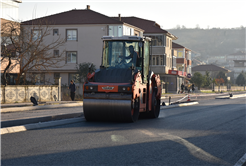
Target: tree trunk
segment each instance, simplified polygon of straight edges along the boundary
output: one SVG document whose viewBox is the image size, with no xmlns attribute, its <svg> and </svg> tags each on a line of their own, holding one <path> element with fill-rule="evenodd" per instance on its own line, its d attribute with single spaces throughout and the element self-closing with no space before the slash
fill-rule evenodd
<svg viewBox="0 0 246 166">
<path fill-rule="evenodd" d="M 6 87 L 7 83 L 7 78 L 6 73 L 7 75 L 7 70 L 8 70 L 11 64 L 11 57 L 8 57 L 9 62 L 7 66 L 4 71 L 3 76 L 4 77 L 3 79 L 3 83 Z"/>
</svg>

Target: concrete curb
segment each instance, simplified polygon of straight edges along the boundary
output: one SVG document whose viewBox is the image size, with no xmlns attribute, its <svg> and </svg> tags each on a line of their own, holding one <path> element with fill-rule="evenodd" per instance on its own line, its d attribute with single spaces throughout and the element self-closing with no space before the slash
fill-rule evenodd
<svg viewBox="0 0 246 166">
<path fill-rule="evenodd" d="M 185 103 L 177 104 L 166 106 L 161 106 L 160 109 L 162 110 L 163 109 L 167 109 L 171 108 L 180 107 L 193 105 L 200 104 L 197 102 L 188 102 L 190 103 Z"/>
<path fill-rule="evenodd" d="M 37 117 L 29 118 L 26 119 L 22 118 L 24 119 L 9 120 L 5 121 L 1 121 L 1 127 L 3 128 L 8 127 L 12 127 L 17 126 L 30 124 L 35 123 L 45 122 L 58 120 L 65 119 L 81 117 L 83 116 L 83 115 L 82 111 L 81 113 L 77 113 L 61 114 L 53 115 Z"/>
<path fill-rule="evenodd" d="M 13 112 L 22 111 L 36 110 L 45 109 L 52 109 L 57 108 L 72 107 L 83 106 L 83 103 L 70 103 L 68 104 L 62 104 L 52 105 L 36 106 L 20 107 L 4 108 L 1 109 L 1 113 Z"/>
<path fill-rule="evenodd" d="M 246 97 L 246 94 L 242 94 L 238 95 L 233 95 L 233 97 L 223 96 L 217 97 L 214 99 L 234 99 L 244 97 Z"/>
<path fill-rule="evenodd" d="M 240 166 L 244 165 L 245 162 L 246 164 L 246 152 L 243 157 L 239 158 L 241 159 L 233 166 Z"/>
<path fill-rule="evenodd" d="M 1 135 L 5 134 L 14 133 L 18 132 L 25 131 L 29 130 L 42 128 L 55 126 L 68 124 L 73 123 L 82 122 L 84 118 L 80 117 L 78 118 L 66 119 L 62 120 L 52 121 L 40 123 L 29 124 L 20 126 L 9 127 L 5 128 L 1 128 Z"/>
</svg>

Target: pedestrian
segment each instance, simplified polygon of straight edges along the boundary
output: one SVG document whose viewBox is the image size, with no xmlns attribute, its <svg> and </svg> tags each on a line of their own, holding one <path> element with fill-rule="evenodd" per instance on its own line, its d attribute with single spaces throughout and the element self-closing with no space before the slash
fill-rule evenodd
<svg viewBox="0 0 246 166">
<path fill-rule="evenodd" d="M 75 93 L 75 85 L 73 80 L 71 80 L 70 84 L 68 89 L 70 89 L 70 96 L 72 101 L 74 101 Z"/>
<path fill-rule="evenodd" d="M 184 84 L 182 82 L 181 87 L 181 93 L 183 93 L 184 88 Z"/>
<path fill-rule="evenodd" d="M 192 92 L 194 92 L 195 91 L 194 84 L 192 84 Z"/>
</svg>

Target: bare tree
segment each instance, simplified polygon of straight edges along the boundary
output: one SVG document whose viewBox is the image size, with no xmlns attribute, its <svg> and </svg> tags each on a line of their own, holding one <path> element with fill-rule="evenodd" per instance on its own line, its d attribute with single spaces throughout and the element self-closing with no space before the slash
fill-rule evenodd
<svg viewBox="0 0 246 166">
<path fill-rule="evenodd" d="M 64 64 L 65 58 L 66 57 L 62 55 L 65 53 L 65 50 L 60 50 L 59 47 L 64 45 L 66 39 L 62 39 L 60 35 L 58 35 L 54 38 L 52 42 L 47 41 L 47 37 L 53 33 L 53 28 L 51 27 L 52 23 L 47 22 L 46 20 L 42 20 L 38 21 L 36 19 L 35 24 L 23 24 L 16 22 L 9 21 L 1 26 L 1 33 L 4 32 L 4 37 L 1 41 L 1 46 L 6 45 L 11 47 L 11 49 L 5 49 L 9 47 L 5 47 L 4 53 L 0 52 L 2 57 L 1 62 L 6 58 L 10 59 L 8 64 L 5 70 L 7 70 L 11 64 L 11 60 L 9 52 L 15 53 L 15 57 L 18 61 L 16 65 L 20 65 L 20 70 L 16 79 L 16 85 L 20 84 L 21 77 L 29 72 L 49 71 L 50 68 L 61 68 Z M 54 53 L 54 50 L 59 50 L 60 51 Z"/>
</svg>

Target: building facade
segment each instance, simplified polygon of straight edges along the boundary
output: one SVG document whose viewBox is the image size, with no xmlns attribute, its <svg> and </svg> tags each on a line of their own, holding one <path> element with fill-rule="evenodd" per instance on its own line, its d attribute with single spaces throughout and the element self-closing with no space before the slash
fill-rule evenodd
<svg viewBox="0 0 246 166">
<path fill-rule="evenodd" d="M 2 1 L 2 0 L 0 2 L 0 17 L 7 20 L 15 21 L 19 21 L 19 3 L 23 3 L 22 2 L 21 0 L 6 0 Z"/>
<path fill-rule="evenodd" d="M 1 26 L 0 24 L 1 30 L 1 78 L 2 78 L 4 74 L 2 73 L 6 72 L 6 77 L 7 81 L 6 84 L 10 84 L 11 85 L 15 84 L 15 78 L 19 72 L 20 68 L 19 60 L 15 57 L 15 53 L 13 52 L 12 43 L 9 37 L 9 30 L 7 26 L 11 27 L 7 24 L 10 24 L 14 26 L 12 27 L 18 29 L 19 27 L 19 23 L 17 22 L 19 19 L 19 3 L 23 3 L 22 2 L 21 0 L 3 0 L 5 1 L 0 1 L 0 19 Z M 7 56 L 4 54 L 8 52 L 8 53 L 12 52 L 11 59 L 11 64 L 7 71 L 5 71 L 5 70 L 8 65 L 10 61 L 8 60 L 9 55 Z"/>
<path fill-rule="evenodd" d="M 86 62 L 90 62 L 94 64 L 98 69 L 101 65 L 102 49 L 102 42 L 101 38 L 104 36 L 121 36 L 125 35 L 136 36 L 142 36 L 144 30 L 133 25 L 124 22 L 119 19 L 115 19 L 96 12 L 90 9 L 90 5 L 84 10 L 73 10 L 33 20 L 23 22 L 23 26 L 31 26 L 38 23 L 42 19 L 47 22 L 51 22 L 53 23 L 48 25 L 53 29 L 53 33 L 46 37 L 45 44 L 47 44 L 55 40 L 59 36 L 67 41 L 65 43 L 62 47 L 61 45 L 57 50 L 52 50 L 54 53 L 54 55 L 59 53 L 65 50 L 65 54 L 62 56 L 65 60 L 61 62 L 62 68 L 51 68 L 47 71 L 42 70 L 37 73 L 36 74 L 43 78 L 38 80 L 43 80 L 49 83 L 55 83 L 56 78 L 62 77 L 62 84 L 67 84 L 68 85 L 71 79 L 75 80 L 75 83 L 77 83 L 76 76 L 77 71 L 76 66 L 81 63 Z M 39 30 L 35 28 L 34 32 Z M 40 82 L 41 85 L 45 82 Z"/>
<path fill-rule="evenodd" d="M 169 70 L 169 74 L 173 76 L 170 78 L 172 81 L 170 86 L 174 89 L 178 89 L 176 90 L 179 91 L 182 83 L 187 84 L 189 80 L 188 81 L 187 74 L 189 78 L 189 75 L 190 77 L 192 73 L 191 68 L 192 63 L 191 58 L 191 50 L 181 45 L 174 42 L 172 44 L 173 54 L 173 58 L 176 63 L 176 68 L 173 68 Z"/>
<path fill-rule="evenodd" d="M 243 71 L 245 74 L 246 70 L 246 53 L 242 51 L 237 51 L 237 52 L 227 55 L 226 54 L 226 58 L 227 66 L 226 67 L 231 70 L 231 73 L 228 73 L 228 77 L 229 75 L 231 79 L 231 82 L 235 83 L 235 81 L 239 74 Z"/>
<path fill-rule="evenodd" d="M 154 21 L 144 19 L 136 17 L 121 17 L 121 20 L 125 22 L 138 27 L 144 30 L 144 36 L 150 37 L 152 39 L 151 44 L 151 52 L 150 65 L 150 69 L 155 73 L 160 75 L 161 79 L 165 84 L 164 89 L 168 92 L 173 93 L 178 92 L 177 85 L 176 77 L 169 73 L 169 70 L 176 69 L 175 63 L 176 55 L 178 55 L 173 52 L 172 45 L 172 41 L 177 39 L 177 37 L 167 31 L 162 29 L 159 24 L 158 24 Z M 117 19 L 117 16 L 113 18 Z"/>
</svg>

